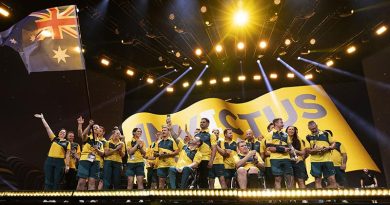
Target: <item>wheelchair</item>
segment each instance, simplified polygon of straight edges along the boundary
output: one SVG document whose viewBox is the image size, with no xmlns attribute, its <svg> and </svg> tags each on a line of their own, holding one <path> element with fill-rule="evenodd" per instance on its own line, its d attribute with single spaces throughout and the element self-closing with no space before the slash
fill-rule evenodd
<svg viewBox="0 0 390 205">
<path fill-rule="evenodd" d="M 257 186 L 252 188 L 259 188 L 266 189 L 266 187 L 264 171 L 260 170 L 259 171 L 258 176 L 258 180 L 259 182 Z M 239 185 L 237 177 L 237 172 L 236 172 L 231 180 L 231 182 L 230 187 L 234 189 L 239 188 L 240 188 Z M 248 181 L 248 185 L 252 182 Z"/>
</svg>

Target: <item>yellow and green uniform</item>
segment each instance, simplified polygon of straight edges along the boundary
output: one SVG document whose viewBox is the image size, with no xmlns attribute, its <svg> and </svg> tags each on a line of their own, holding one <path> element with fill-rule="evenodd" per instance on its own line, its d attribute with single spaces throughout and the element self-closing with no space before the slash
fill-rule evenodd
<svg viewBox="0 0 390 205">
<path fill-rule="evenodd" d="M 345 172 L 346 170 L 341 169 L 342 161 L 343 159 L 342 154 L 347 154 L 346 150 L 343 144 L 339 142 L 335 142 L 335 147 L 332 151 L 332 153 L 331 155 L 335 170 L 335 176 L 337 184 L 341 186 L 346 187 L 347 185 L 346 173 Z"/>
<path fill-rule="evenodd" d="M 127 165 L 126 176 L 145 176 L 145 172 L 144 169 L 145 165 L 144 162 L 144 158 L 140 150 L 141 149 L 144 151 L 145 151 L 145 144 L 142 140 L 140 145 L 142 148 L 137 148 L 134 152 L 133 154 L 128 153 L 128 161 Z M 138 140 L 133 137 L 127 144 L 127 149 L 129 150 L 136 146 Z"/>
<path fill-rule="evenodd" d="M 268 166 L 269 168 L 271 167 L 270 158 L 269 156 L 265 156 L 266 149 L 266 145 L 267 143 L 265 138 L 263 138 L 261 142 L 260 151 L 260 153 L 264 153 L 265 158 L 264 162 L 265 160 L 265 165 L 266 169 Z"/>
<path fill-rule="evenodd" d="M 217 151 L 216 152 L 215 157 L 213 163 L 214 164 L 222 164 L 222 165 L 224 164 L 224 160 L 222 155 Z M 219 139 L 217 142 L 217 146 L 218 146 L 223 150 L 225 149 L 224 145 L 224 141 L 223 139 Z"/>
<path fill-rule="evenodd" d="M 111 138 L 106 144 L 106 149 L 110 150 L 108 151 L 113 151 L 115 149 L 121 144 L 122 144 L 122 148 L 121 149 L 122 153 L 125 153 L 125 147 L 123 142 L 119 140 L 117 141 L 119 142 L 114 142 Z M 104 161 L 109 160 L 107 161 L 112 161 L 122 163 L 122 158 L 119 153 L 119 151 L 116 151 L 111 154 L 112 155 L 105 156 Z"/>
<path fill-rule="evenodd" d="M 44 167 L 45 175 L 45 189 L 48 190 L 58 190 L 60 187 L 60 183 L 63 177 L 64 173 L 65 164 L 64 159 L 66 156 L 66 152 L 71 150 L 71 146 L 70 142 L 65 139 L 60 139 L 53 134 L 49 136 L 49 137 L 51 141 L 51 144 L 47 159 L 46 159 Z"/>
<path fill-rule="evenodd" d="M 81 152 L 81 149 L 79 144 L 74 142 L 72 143 L 71 144 L 71 150 L 74 150 L 76 155 L 80 156 Z M 71 155 L 70 157 L 69 164 L 69 168 L 72 169 L 77 169 L 76 165 L 77 161 L 77 159 L 72 157 Z"/>
<path fill-rule="evenodd" d="M 71 145 L 69 141 L 65 139 L 60 139 L 53 134 L 49 137 L 51 141 L 52 142 L 48 153 L 48 157 L 65 159 L 66 151 L 67 151 L 71 149 Z"/>
<path fill-rule="evenodd" d="M 154 147 L 156 146 L 156 142 L 154 142 L 146 149 L 146 153 L 145 158 L 147 158 L 146 163 L 147 175 L 147 179 L 148 187 L 151 187 L 151 183 L 156 183 L 157 181 L 157 168 L 158 158 L 156 157 L 154 157 Z M 150 158 L 153 157 L 156 159 L 147 159 Z M 153 165 L 153 166 L 150 165 L 154 164 Z"/>
<path fill-rule="evenodd" d="M 270 147 L 281 147 L 288 148 L 288 144 L 291 144 L 291 140 L 288 137 L 287 133 L 273 129 L 273 130 L 266 135 L 264 139 L 265 139 L 265 145 L 267 148 Z M 270 159 L 290 159 L 290 156 L 288 152 L 271 152 L 270 157 Z"/>
<path fill-rule="evenodd" d="M 103 158 L 102 156 L 100 162 L 99 160 L 100 164 L 99 162 L 100 172 L 100 176 L 102 180 L 104 177 L 104 172 L 103 170 L 105 157 L 103 154 Z M 103 136 L 97 139 L 102 143 L 102 145 L 104 150 L 108 148 L 108 142 Z"/>
<path fill-rule="evenodd" d="M 310 155 L 311 165 L 311 175 L 316 178 L 320 178 L 323 176 L 326 178 L 330 176 L 335 175 L 335 171 L 331 155 L 332 155 L 330 150 L 323 153 L 313 153 Z M 309 143 L 311 149 L 316 148 L 329 147 L 334 141 L 332 136 L 327 132 L 323 131 L 319 131 L 318 134 L 313 134 L 307 135 L 306 139 Z"/>
<path fill-rule="evenodd" d="M 122 158 L 119 153 L 119 150 L 113 152 L 109 155 L 105 156 L 104 160 L 103 173 L 103 182 L 104 180 L 103 187 L 105 189 L 109 189 L 112 183 L 114 189 L 116 189 L 120 187 L 120 177 L 122 162 Z M 106 150 L 111 151 L 115 150 L 118 146 L 122 145 L 121 150 L 122 153 L 125 153 L 125 147 L 123 142 L 119 140 L 116 142 L 111 139 L 108 141 L 106 141 Z"/>
<path fill-rule="evenodd" d="M 209 170 L 208 177 L 209 178 L 213 179 L 217 177 L 221 177 L 224 176 L 225 172 L 223 156 L 216 150 L 216 153 L 213 161 L 213 165 L 211 169 Z M 218 147 L 224 150 L 225 148 L 223 139 L 219 138 L 221 139 L 218 139 L 217 144 Z"/>
<path fill-rule="evenodd" d="M 227 142 L 225 140 L 224 145 L 225 149 L 227 149 L 231 150 L 231 152 L 228 157 L 225 157 L 224 160 L 224 168 L 227 169 L 234 169 L 236 168 L 234 158 L 235 155 L 237 155 L 237 143 L 235 141 Z"/>
<path fill-rule="evenodd" d="M 144 159 L 142 154 L 140 150 L 141 149 L 136 149 L 134 153 L 132 154 L 128 153 L 128 163 L 139 163 L 144 162 Z M 132 140 L 127 143 L 127 147 L 128 149 L 132 149 L 136 144 L 137 143 L 137 139 L 133 138 Z M 142 149 L 145 150 L 144 142 L 142 142 Z"/>
<path fill-rule="evenodd" d="M 217 144 L 217 140 L 215 135 L 214 134 L 210 134 L 208 129 L 204 130 L 203 130 L 196 134 L 195 137 L 199 137 L 202 142 L 203 142 L 199 149 L 202 154 L 202 160 L 210 160 L 211 154 L 212 149 L 211 151 L 212 146 L 216 145 Z"/>
<path fill-rule="evenodd" d="M 83 179 L 90 178 L 99 179 L 101 174 L 100 171 L 100 162 L 103 161 L 102 157 L 98 154 L 98 152 L 94 150 L 93 146 L 96 146 L 99 151 L 104 152 L 104 150 L 103 143 L 97 139 L 94 140 L 93 136 L 89 134 L 86 141 L 83 146 L 80 159 L 78 170 L 78 177 L 83 178 Z"/>
<path fill-rule="evenodd" d="M 260 154 L 261 148 L 261 142 L 256 138 L 254 138 L 253 141 L 245 140 L 247 141 L 245 141 L 249 150 L 256 150 L 256 152 Z"/>
<path fill-rule="evenodd" d="M 224 158 L 224 175 L 225 179 L 232 179 L 234 176 L 236 171 L 236 167 L 234 157 L 235 156 L 237 155 L 237 143 L 234 141 L 232 141 L 228 142 L 224 141 L 224 146 L 225 150 L 227 149 L 231 150 L 229 156 Z"/>
<path fill-rule="evenodd" d="M 319 131 L 319 133 L 315 135 L 313 134 L 308 135 L 306 138 L 310 145 L 310 148 L 329 147 L 334 141 L 332 136 L 327 132 L 323 131 Z M 332 162 L 331 153 L 331 151 L 329 151 L 321 154 L 319 153 L 311 154 L 311 157 L 310 155 L 311 162 Z"/>
<path fill-rule="evenodd" d="M 249 170 L 249 169 L 254 167 L 258 169 L 259 168 L 255 165 L 255 161 L 256 161 L 252 155 L 243 165 L 240 166 L 247 170 Z M 244 155 L 240 153 L 238 153 L 238 154 L 234 156 L 234 158 L 235 164 L 236 164 L 246 156 L 247 155 Z M 263 163 L 263 161 L 259 154 L 259 153 L 256 152 L 256 156 L 258 163 Z"/>
<path fill-rule="evenodd" d="M 178 150 L 178 148 L 177 144 L 174 139 L 170 138 L 172 137 L 168 137 L 164 139 L 164 138 L 158 141 L 156 147 L 155 145 L 154 152 L 156 152 L 160 154 L 160 155 L 165 154 L 171 154 L 177 150 Z M 163 178 L 169 177 L 168 176 L 169 172 L 169 168 L 175 166 L 175 156 L 171 156 L 167 157 L 159 157 L 157 168 L 157 173 L 158 177 Z"/>
<path fill-rule="evenodd" d="M 178 160 L 175 166 L 177 168 L 181 168 L 181 169 L 186 166 L 188 166 L 194 162 L 198 163 L 198 164 L 200 163 L 202 158 L 202 154 L 199 150 L 198 148 L 194 149 L 191 149 L 188 145 L 184 144 L 183 140 L 181 138 L 178 145 L 178 147 L 180 150 Z"/>
<path fill-rule="evenodd" d="M 334 166 L 340 167 L 342 164 L 342 154 L 346 154 L 346 150 L 343 144 L 339 142 L 336 142 L 335 144 L 335 148 L 332 150 L 331 155 L 331 156 Z"/>
<path fill-rule="evenodd" d="M 153 159 L 149 159 L 149 158 L 154 157 L 154 147 L 156 146 L 156 142 L 154 142 L 146 149 L 146 153 L 145 158 L 147 158 L 146 163 L 146 168 L 157 168 L 156 164 L 157 160 L 157 158 Z M 153 164 L 153 166 L 150 165 Z"/>
<path fill-rule="evenodd" d="M 83 160 L 88 160 L 88 155 L 92 153 L 93 154 L 94 154 L 96 158 L 95 159 L 94 161 L 98 161 L 100 164 L 100 161 L 103 161 L 103 159 L 95 150 L 94 152 L 93 146 L 96 145 L 97 145 L 99 150 L 103 152 L 104 152 L 104 147 L 102 143 L 102 142 L 96 139 L 94 140 L 92 135 L 89 135 L 87 138 L 87 140 L 84 145 L 83 145 L 81 154 L 80 161 Z"/>
<path fill-rule="evenodd" d="M 278 131 L 274 129 L 266 135 L 264 139 L 265 139 L 265 147 L 274 147 L 276 148 L 276 152 L 271 152 L 270 155 L 271 170 L 273 175 L 275 176 L 288 175 L 293 175 L 293 169 L 292 165 L 290 161 L 290 157 L 289 152 L 284 152 L 285 148 L 288 148 L 289 144 L 291 144 L 291 141 L 286 133 L 282 131 Z"/>
<path fill-rule="evenodd" d="M 168 137 L 166 139 L 162 139 L 157 142 L 157 144 L 154 149 L 154 152 L 161 154 L 165 153 L 170 154 L 178 150 L 178 148 L 177 144 L 172 138 Z M 175 164 L 175 158 L 174 156 L 170 156 L 170 157 L 159 158 L 158 164 L 158 168 L 165 168 L 176 165 Z"/>
</svg>

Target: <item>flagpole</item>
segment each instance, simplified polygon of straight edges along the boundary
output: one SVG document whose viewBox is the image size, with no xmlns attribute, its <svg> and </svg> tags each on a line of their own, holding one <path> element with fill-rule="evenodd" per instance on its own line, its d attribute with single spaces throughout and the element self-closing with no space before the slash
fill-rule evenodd
<svg viewBox="0 0 390 205">
<path fill-rule="evenodd" d="M 79 43 L 81 58 L 81 62 L 84 68 L 84 74 L 85 86 L 87 94 L 87 99 L 89 114 L 89 118 L 92 119 L 92 113 L 90 96 L 88 80 L 87 76 L 87 72 L 86 68 L 85 61 L 83 53 L 82 42 L 80 26 L 77 9 L 77 5 L 75 5 L 75 10 L 78 26 L 77 26 L 79 34 Z M 93 124 L 91 129 L 94 143 L 95 143 L 95 136 L 93 126 Z"/>
</svg>

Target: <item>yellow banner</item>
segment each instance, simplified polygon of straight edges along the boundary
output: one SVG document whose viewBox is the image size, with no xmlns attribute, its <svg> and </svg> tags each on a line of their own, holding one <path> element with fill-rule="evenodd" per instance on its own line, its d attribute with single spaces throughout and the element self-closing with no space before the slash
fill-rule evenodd
<svg viewBox="0 0 390 205">
<path fill-rule="evenodd" d="M 232 128 L 236 138 L 244 135 L 245 130 L 252 129 L 256 136 L 267 133 L 266 126 L 276 117 L 282 117 L 284 121 L 285 126 L 291 125 L 296 126 L 299 130 L 299 136 L 304 139 L 306 135 L 310 133 L 307 127 L 308 121 L 313 120 L 318 124 L 319 129 L 323 130 L 328 129 L 332 131 L 334 135 L 334 139 L 344 144 L 348 155 L 347 171 L 360 170 L 364 168 L 379 171 L 378 167 L 371 158 L 364 147 L 351 129 L 330 98 L 320 86 L 301 86 L 295 87 L 282 88 L 266 94 L 246 103 L 236 104 L 226 102 L 220 99 L 212 98 L 200 101 L 179 112 L 171 114 L 172 122 L 176 131 L 180 125 L 183 129 L 186 123 L 189 127 L 190 134 L 193 134 L 195 129 L 199 126 L 200 118 L 205 117 L 210 120 L 210 130 L 218 127 L 221 131 L 226 128 Z M 130 140 L 132 134 L 131 132 L 134 127 L 140 127 L 143 131 L 143 139 L 149 144 L 155 139 L 154 135 L 157 130 L 161 130 L 161 126 L 166 123 L 166 115 L 159 115 L 148 113 L 138 113 L 131 116 L 123 122 L 122 127 L 127 140 Z M 310 173 L 310 165 L 308 158 L 307 163 L 308 172 Z"/>
</svg>

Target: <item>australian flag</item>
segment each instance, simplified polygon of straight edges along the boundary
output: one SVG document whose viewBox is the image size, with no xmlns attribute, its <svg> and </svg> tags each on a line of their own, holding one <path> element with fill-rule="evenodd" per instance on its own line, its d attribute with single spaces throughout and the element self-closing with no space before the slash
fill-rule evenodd
<svg viewBox="0 0 390 205">
<path fill-rule="evenodd" d="M 85 69 L 80 40 L 79 27 L 77 17 L 76 6 L 71 5 L 69 6 L 64 6 L 51 8 L 32 13 L 19 22 L 14 25 L 6 31 L 0 32 L 0 45 L 5 45 L 11 47 L 19 53 L 29 73 L 32 72 L 57 71 L 78 70 Z"/>
</svg>

